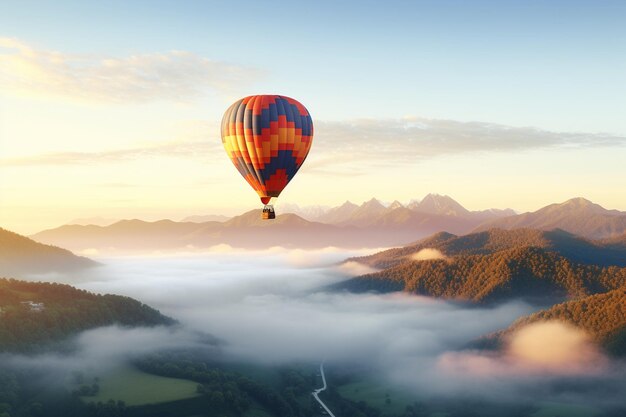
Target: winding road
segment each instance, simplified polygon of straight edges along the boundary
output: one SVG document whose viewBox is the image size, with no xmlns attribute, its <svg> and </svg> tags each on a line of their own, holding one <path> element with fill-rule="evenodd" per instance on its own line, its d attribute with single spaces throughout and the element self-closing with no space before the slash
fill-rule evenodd
<svg viewBox="0 0 626 417">
<path fill-rule="evenodd" d="M 312 394 L 314 397 L 328 414 L 328 415 L 332 417 L 336 417 L 331 411 L 318 396 L 319 393 L 327 389 L 327 385 L 325 377 L 323 365 L 323 361 L 320 365 L 320 372 L 322 379 L 323 383 L 322 387 L 314 390 Z"/>
</svg>

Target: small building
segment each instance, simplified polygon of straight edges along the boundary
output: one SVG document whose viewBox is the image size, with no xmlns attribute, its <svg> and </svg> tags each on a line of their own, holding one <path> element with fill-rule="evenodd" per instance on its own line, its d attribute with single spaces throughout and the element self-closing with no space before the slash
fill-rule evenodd
<svg viewBox="0 0 626 417">
<path fill-rule="evenodd" d="M 40 312 L 44 310 L 45 306 L 43 302 L 25 301 L 21 302 L 22 305 L 29 308 L 31 312 Z"/>
</svg>

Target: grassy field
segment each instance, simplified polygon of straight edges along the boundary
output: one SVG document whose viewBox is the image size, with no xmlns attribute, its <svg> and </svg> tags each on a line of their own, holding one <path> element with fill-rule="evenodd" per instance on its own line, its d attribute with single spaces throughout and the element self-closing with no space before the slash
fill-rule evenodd
<svg viewBox="0 0 626 417">
<path fill-rule="evenodd" d="M 147 374 L 132 367 L 126 366 L 115 370 L 108 374 L 100 375 L 100 389 L 98 395 L 82 398 L 88 402 L 106 401 L 110 399 L 124 401 L 128 406 L 163 403 L 197 396 L 196 389 L 198 383 L 190 381 Z"/>
</svg>

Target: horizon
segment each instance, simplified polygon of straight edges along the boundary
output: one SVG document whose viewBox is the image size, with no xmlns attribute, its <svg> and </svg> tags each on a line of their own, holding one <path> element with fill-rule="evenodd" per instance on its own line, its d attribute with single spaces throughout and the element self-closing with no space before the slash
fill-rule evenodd
<svg viewBox="0 0 626 417">
<path fill-rule="evenodd" d="M 136 217 L 114 218 L 99 216 L 90 216 L 74 218 L 63 223 L 31 231 L 4 229 L 9 231 L 27 236 L 35 234 L 43 231 L 55 229 L 62 226 L 71 225 L 93 225 L 103 227 L 125 221 L 139 221 L 149 223 L 153 223 L 163 221 L 182 222 L 191 217 L 216 216 L 220 216 L 224 217 L 224 221 L 258 211 L 258 208 L 252 208 L 244 209 L 231 215 L 214 213 L 195 213 L 178 217 L 158 217 L 150 218 L 146 217 L 142 218 Z M 401 203 L 403 207 L 407 207 L 411 203 L 418 203 L 424 200 L 424 198 L 432 195 L 442 197 L 450 198 L 463 207 L 467 209 L 463 204 L 455 199 L 451 196 L 434 193 L 429 193 L 421 199 L 412 199 L 408 201 L 401 201 L 397 200 L 389 201 L 384 201 L 374 197 L 361 202 L 356 202 L 347 200 L 342 203 L 332 206 L 306 206 L 288 202 L 276 205 L 277 214 L 292 214 L 305 219 L 305 220 L 324 223 L 324 222 L 317 218 L 311 219 L 295 211 L 321 207 L 325 210 L 330 210 L 348 204 L 353 204 L 360 207 L 373 200 L 375 200 L 386 208 L 387 208 L 397 201 Z M 467 211 L 476 212 L 491 210 L 512 210 L 518 215 L 533 212 L 552 205 L 561 205 L 572 201 L 581 199 L 593 204 L 597 203 L 581 196 L 570 198 L 564 201 L 554 202 L 536 209 L 524 212 L 509 207 L 499 208 L 489 207 L 489 208 Z M 604 210 L 616 210 L 614 208 L 601 206 Z M 100 225 L 96 220 L 104 221 Z M 283 211 L 282 206 L 288 207 Z M 90 224 L 88 221 L 94 221 Z"/>
<path fill-rule="evenodd" d="M 219 128 L 223 113 L 234 100 L 257 92 L 277 92 L 300 100 L 312 114 L 315 133 L 309 158 L 278 200 L 278 204 L 337 206 L 347 199 L 358 203 L 374 196 L 383 201 L 406 201 L 431 192 L 451 196 L 469 210 L 510 208 L 524 213 L 580 195 L 607 208 L 626 211 L 625 170 L 620 168 L 626 158 L 626 74 L 615 70 L 626 65 L 626 54 L 619 54 L 626 32 L 619 18 L 626 6 L 619 2 L 605 2 L 602 8 L 587 7 L 585 2 L 555 2 L 548 4 L 505 4 L 481 1 L 470 4 L 416 2 L 298 5 L 279 12 L 262 14 L 255 2 L 232 15 L 227 2 L 189 3 L 184 10 L 170 4 L 134 3 L 106 7 L 69 1 L 50 4 L 13 3 L 0 18 L 0 212 L 3 228 L 28 233 L 84 217 L 161 219 L 203 214 L 233 215 L 259 206 L 257 197 L 233 167 L 222 149 Z M 368 30 L 374 23 L 382 28 L 374 33 Z M 227 33 L 229 42 L 215 42 Z M 235 20 L 238 34 L 229 33 Z M 324 30 L 314 30 L 322 22 Z"/>
</svg>

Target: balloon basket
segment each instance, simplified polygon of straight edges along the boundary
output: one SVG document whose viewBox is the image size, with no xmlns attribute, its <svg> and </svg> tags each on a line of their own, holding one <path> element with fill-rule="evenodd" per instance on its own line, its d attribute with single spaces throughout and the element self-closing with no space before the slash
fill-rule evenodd
<svg viewBox="0 0 626 417">
<path fill-rule="evenodd" d="M 263 209 L 261 218 L 264 220 L 268 220 L 275 219 L 276 215 L 274 209 L 272 205 L 265 205 Z"/>
</svg>

